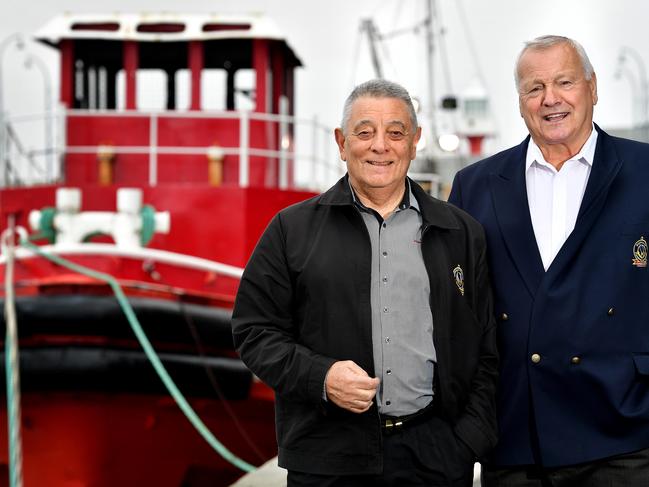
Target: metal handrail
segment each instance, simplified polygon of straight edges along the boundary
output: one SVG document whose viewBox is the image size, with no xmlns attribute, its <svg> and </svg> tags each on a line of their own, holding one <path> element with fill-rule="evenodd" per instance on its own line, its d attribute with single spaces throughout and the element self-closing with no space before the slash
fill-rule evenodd
<svg viewBox="0 0 649 487">
<path fill-rule="evenodd" d="M 115 117 L 142 118 L 150 120 L 148 144 L 139 146 L 111 146 L 111 151 L 117 154 L 149 154 L 149 184 L 153 186 L 157 184 L 157 157 L 162 154 L 167 155 L 206 155 L 212 146 L 160 146 L 158 138 L 159 121 L 168 118 L 185 118 L 239 120 L 240 129 L 238 146 L 230 147 L 220 147 L 224 155 L 238 156 L 239 160 L 239 185 L 246 188 L 249 184 L 249 157 L 263 157 L 278 160 L 280 169 L 279 180 L 281 189 L 287 189 L 289 180 L 287 160 L 307 163 L 302 167 L 309 167 L 307 181 L 295 181 L 293 187 L 306 187 L 317 190 L 326 188 L 334 180 L 342 174 L 342 165 L 337 160 L 329 160 L 330 148 L 333 144 L 332 131 L 316 119 L 310 120 L 296 117 L 283 113 L 278 114 L 243 111 L 150 111 L 93 109 L 89 110 L 73 109 L 61 109 L 58 114 L 48 113 L 47 117 L 56 117 L 59 123 L 58 133 L 63 134 L 66 126 L 65 121 L 68 117 Z M 250 125 L 251 121 L 261 121 L 279 125 L 279 133 L 285 135 L 289 133 L 288 127 L 311 127 L 310 136 L 324 139 L 322 155 L 317 149 L 318 144 L 312 143 L 312 151 L 309 155 L 303 151 L 298 153 L 282 145 L 282 139 L 278 140 L 279 149 L 259 149 L 250 147 Z M 47 147 L 28 151 L 30 156 L 41 156 L 56 153 L 61 161 L 65 154 L 89 154 L 96 153 L 106 145 L 88 146 L 63 146 L 59 143 L 54 147 Z M 26 122 L 38 121 L 38 114 L 11 116 L 0 130 L 5 130 L 8 126 Z M 32 183 L 51 183 L 57 180 L 42 180 L 36 177 L 19 177 L 13 174 L 13 181 L 28 180 Z M 8 173 L 3 169 L 5 176 L 4 186 L 10 186 Z M 56 139 L 66 139 L 60 136 Z M 286 110 L 286 104 L 282 108 Z"/>
</svg>

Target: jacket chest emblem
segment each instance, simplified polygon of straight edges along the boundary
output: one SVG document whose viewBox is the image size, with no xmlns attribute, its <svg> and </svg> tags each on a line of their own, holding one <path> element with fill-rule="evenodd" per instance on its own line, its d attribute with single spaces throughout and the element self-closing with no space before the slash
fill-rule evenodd
<svg viewBox="0 0 649 487">
<path fill-rule="evenodd" d="M 641 268 L 647 268 L 648 246 L 647 242 L 642 235 L 641 238 L 636 241 L 633 247 L 633 254 L 632 265 Z"/>
<path fill-rule="evenodd" d="M 464 278 L 463 271 L 460 265 L 459 265 L 454 268 L 452 272 L 455 280 L 455 282 L 462 296 L 464 296 Z M 645 247 L 645 266 L 646 264 L 646 245 Z"/>
</svg>

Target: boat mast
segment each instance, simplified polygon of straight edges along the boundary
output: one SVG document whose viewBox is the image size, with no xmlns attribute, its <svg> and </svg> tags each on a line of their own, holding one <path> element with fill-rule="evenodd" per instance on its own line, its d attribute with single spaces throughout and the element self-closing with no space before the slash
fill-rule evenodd
<svg viewBox="0 0 649 487">
<path fill-rule="evenodd" d="M 433 157 L 433 146 L 437 146 L 438 143 L 435 124 L 435 104 L 434 81 L 434 31 L 433 26 L 434 20 L 435 0 L 426 0 L 427 14 L 425 23 L 426 35 L 426 45 L 427 75 L 428 104 L 429 130 L 429 142 L 426 146 L 429 156 Z"/>
<path fill-rule="evenodd" d="M 382 68 L 377 49 L 377 45 L 380 40 L 380 34 L 372 18 L 368 18 L 366 19 L 362 19 L 361 24 L 361 32 L 366 32 L 368 39 L 371 58 L 372 63 L 376 78 L 382 79 L 383 75 Z"/>
</svg>

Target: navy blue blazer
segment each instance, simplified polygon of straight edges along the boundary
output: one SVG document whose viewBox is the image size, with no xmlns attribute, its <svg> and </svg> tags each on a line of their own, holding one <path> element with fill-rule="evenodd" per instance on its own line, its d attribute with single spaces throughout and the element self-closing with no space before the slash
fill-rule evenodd
<svg viewBox="0 0 649 487">
<path fill-rule="evenodd" d="M 576 464 L 649 447 L 649 269 L 646 265 L 649 234 L 649 145 L 610 136 L 596 126 L 598 137 L 592 169 L 574 229 L 546 272 L 543 267 L 531 223 L 525 183 L 525 158 L 529 137 L 519 145 L 463 169 L 456 175 L 449 201 L 474 216 L 484 227 L 487 239 L 490 270 L 494 288 L 501 370 L 498 400 L 499 442 L 490 459 L 495 466 L 539 463 L 548 467 Z"/>
</svg>

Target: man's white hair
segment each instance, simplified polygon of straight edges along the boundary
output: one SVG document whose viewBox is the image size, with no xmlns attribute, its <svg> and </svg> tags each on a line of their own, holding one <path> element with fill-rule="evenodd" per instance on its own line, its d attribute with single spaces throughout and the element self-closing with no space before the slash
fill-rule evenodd
<svg viewBox="0 0 649 487">
<path fill-rule="evenodd" d="M 519 54 L 515 65 L 514 76 L 517 89 L 519 88 L 520 79 L 519 76 L 519 66 L 522 56 L 529 50 L 543 50 L 561 44 L 565 44 L 573 48 L 578 55 L 584 72 L 584 76 L 586 80 L 590 80 L 594 73 L 594 69 L 583 46 L 575 40 L 567 37 L 555 35 L 545 35 L 536 38 L 530 41 L 525 42 L 524 47 Z"/>
</svg>

